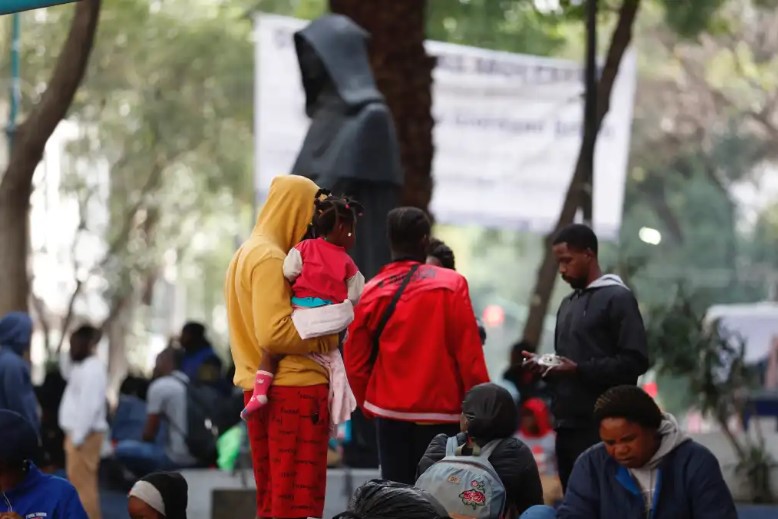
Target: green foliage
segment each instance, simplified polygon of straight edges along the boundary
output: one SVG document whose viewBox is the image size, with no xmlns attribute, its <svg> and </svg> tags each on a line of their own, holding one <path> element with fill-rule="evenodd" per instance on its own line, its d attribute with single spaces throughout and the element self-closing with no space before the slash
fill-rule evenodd
<svg viewBox="0 0 778 519">
<path fill-rule="evenodd" d="M 721 6 L 725 4 L 728 0 L 661 0 L 666 13 L 665 20 L 669 27 L 678 33 L 681 37 L 695 37 L 705 30 L 716 24 L 719 20 L 716 16 Z"/>
<path fill-rule="evenodd" d="M 162 2 L 127 0 L 104 3 L 91 63 L 69 116 L 80 125 L 80 137 L 69 146 L 74 159 L 66 170 L 62 188 L 84 200 L 86 165 L 107 161 L 110 172 L 109 208 L 110 220 L 104 236 L 110 246 L 106 258 L 94 258 L 94 272 L 104 278 L 108 304 L 142 290 L 160 274 L 170 255 L 190 262 L 181 271 L 190 274 L 200 286 L 206 278 L 210 295 L 221 291 L 224 264 L 215 267 L 211 257 L 234 249 L 235 237 L 246 233 L 253 201 L 252 162 L 253 45 L 251 19 L 233 3 L 222 2 L 169 0 Z M 24 108 L 34 101 L 56 59 L 72 10 L 65 7 L 24 14 L 22 35 Z M 95 227 L 99 222 L 86 221 L 86 227 Z M 203 268 L 215 275 L 203 275 Z M 203 312 L 210 319 L 210 310 Z"/>
<path fill-rule="evenodd" d="M 655 307 L 649 313 L 650 326 L 647 330 L 651 355 L 656 361 L 655 367 L 660 375 L 668 375 L 687 381 L 690 398 L 696 408 L 714 417 L 727 436 L 738 457 L 737 473 L 745 477 L 755 502 L 774 502 L 770 487 L 770 471 L 776 464 L 765 448 L 764 440 L 758 432 L 755 437 L 748 434 L 738 437 L 730 428 L 730 418 L 742 416 L 747 408 L 748 393 L 756 387 L 756 375 L 744 364 L 745 344 L 742 338 L 717 323 L 704 323 L 702 310 L 706 305 L 679 287 L 669 304 Z"/>
<path fill-rule="evenodd" d="M 553 54 L 565 44 L 564 26 L 565 18 L 559 13 L 543 13 L 536 8 L 533 2 L 526 0 L 428 0 L 427 17 L 427 34 L 430 39 L 476 46 L 492 49 L 543 55 Z"/>
<path fill-rule="evenodd" d="M 706 327 L 702 317 L 706 304 L 699 304 L 699 298 L 687 295 L 681 287 L 667 305 L 657 306 L 649 311 L 650 325 L 648 331 L 650 352 L 656 363 L 658 373 L 685 377 L 689 380 L 691 393 L 697 397 L 697 407 L 702 411 L 718 417 L 727 417 L 743 409 L 738 399 L 742 398 L 744 390 L 754 388 L 755 380 L 744 364 L 745 344 L 739 337 L 724 329 Z"/>
</svg>

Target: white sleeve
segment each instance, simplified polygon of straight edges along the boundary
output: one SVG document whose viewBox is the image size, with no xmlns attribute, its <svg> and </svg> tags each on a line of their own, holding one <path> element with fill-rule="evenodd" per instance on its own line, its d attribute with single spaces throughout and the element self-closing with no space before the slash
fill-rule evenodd
<svg viewBox="0 0 778 519">
<path fill-rule="evenodd" d="M 359 271 L 347 281 L 348 291 L 348 299 L 353 303 L 351 304 L 356 304 L 359 300 L 363 291 L 365 283 L 365 279 L 363 275 Z"/>
<path fill-rule="evenodd" d="M 284 277 L 289 281 L 293 283 L 302 272 L 303 264 L 302 258 L 298 249 L 292 248 L 286 257 L 283 263 L 283 271 Z"/>
</svg>

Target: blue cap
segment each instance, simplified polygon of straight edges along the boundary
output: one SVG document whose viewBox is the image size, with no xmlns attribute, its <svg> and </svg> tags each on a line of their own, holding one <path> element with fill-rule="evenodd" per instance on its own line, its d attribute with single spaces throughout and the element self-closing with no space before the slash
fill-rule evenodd
<svg viewBox="0 0 778 519">
<path fill-rule="evenodd" d="M 11 462 L 19 462 L 36 458 L 39 452 L 40 441 L 36 429 L 23 416 L 16 412 L 4 409 L 0 409 L 0 461 Z"/>
</svg>

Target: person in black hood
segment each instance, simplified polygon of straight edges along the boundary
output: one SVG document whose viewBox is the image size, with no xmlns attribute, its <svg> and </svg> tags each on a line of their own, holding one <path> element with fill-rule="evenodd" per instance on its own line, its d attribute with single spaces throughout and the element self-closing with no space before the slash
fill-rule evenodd
<svg viewBox="0 0 778 519">
<path fill-rule="evenodd" d="M 564 489 L 577 457 L 599 441 L 598 427 L 593 415 L 595 401 L 610 388 L 625 384 L 636 385 L 638 378 L 647 371 L 649 364 L 644 324 L 635 297 L 617 275 L 602 275 L 598 260 L 598 241 L 594 232 L 584 224 L 574 224 L 562 229 L 553 240 L 553 251 L 558 262 L 560 275 L 575 290 L 562 301 L 558 311 L 555 334 L 555 351 L 561 358 L 561 364 L 549 369 L 538 365 L 536 354 L 523 352 L 527 368 L 543 374 L 553 393 L 552 409 L 557 433 L 556 449 L 560 479 Z"/>
<path fill-rule="evenodd" d="M 148 475 L 136 482 L 128 494 L 128 513 L 132 519 L 187 519 L 188 494 L 188 485 L 182 474 L 175 472 L 157 472 Z"/>
<path fill-rule="evenodd" d="M 468 454 L 469 446 L 475 445 L 482 447 L 493 440 L 502 439 L 489 459 L 506 490 L 507 506 L 505 517 L 516 517 L 530 507 L 543 503 L 543 493 L 537 466 L 531 450 L 522 442 L 514 436 L 518 427 L 518 410 L 510 393 L 504 388 L 493 383 L 486 383 L 475 386 L 466 394 L 462 406 L 463 410 L 460 421 L 461 433 L 456 436 L 460 446 L 464 445 L 463 454 Z M 445 458 L 448 436 L 441 434 L 433 439 L 418 466 L 418 475 L 423 474 L 435 463 Z"/>
</svg>

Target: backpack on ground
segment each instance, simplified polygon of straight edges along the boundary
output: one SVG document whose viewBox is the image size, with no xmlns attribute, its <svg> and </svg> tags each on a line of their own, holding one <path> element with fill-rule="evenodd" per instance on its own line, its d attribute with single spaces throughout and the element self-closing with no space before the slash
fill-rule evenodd
<svg viewBox="0 0 778 519">
<path fill-rule="evenodd" d="M 175 377 L 186 386 L 186 401 L 187 431 L 182 431 L 190 454 L 204 465 L 212 465 L 216 463 L 218 457 L 217 442 L 220 433 L 218 425 L 221 402 L 221 395 L 213 388 L 206 385 L 185 380 Z"/>
<path fill-rule="evenodd" d="M 506 507 L 506 491 L 502 482 L 488 459 L 502 440 L 494 440 L 481 448 L 474 446 L 473 455 L 464 455 L 455 435 L 447 440 L 445 457 L 433 465 L 419 477 L 415 486 L 432 494 L 443 506 L 451 516 L 484 519 L 500 519 Z"/>
</svg>

